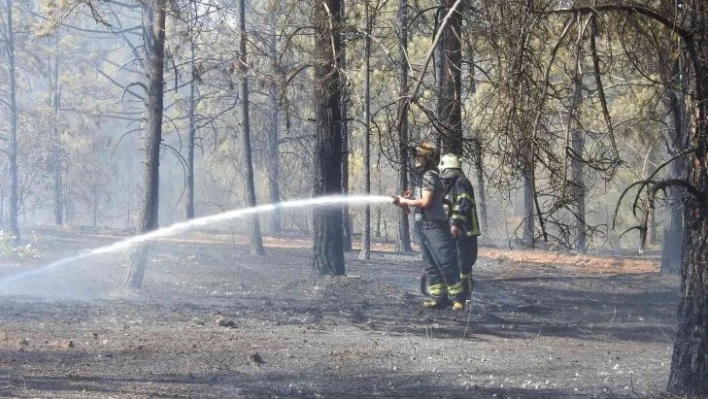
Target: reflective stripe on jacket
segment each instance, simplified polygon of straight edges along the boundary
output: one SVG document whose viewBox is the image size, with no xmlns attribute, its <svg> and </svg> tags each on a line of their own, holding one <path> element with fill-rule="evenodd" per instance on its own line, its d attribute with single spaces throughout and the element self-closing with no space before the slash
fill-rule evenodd
<svg viewBox="0 0 708 399">
<path fill-rule="evenodd" d="M 445 188 L 445 197 L 453 204 L 450 218 L 450 222 L 465 232 L 466 235 L 473 236 L 480 236 L 481 232 L 478 220 L 474 190 L 469 180 L 460 172 L 452 175 L 452 177 L 443 179 Z"/>
</svg>

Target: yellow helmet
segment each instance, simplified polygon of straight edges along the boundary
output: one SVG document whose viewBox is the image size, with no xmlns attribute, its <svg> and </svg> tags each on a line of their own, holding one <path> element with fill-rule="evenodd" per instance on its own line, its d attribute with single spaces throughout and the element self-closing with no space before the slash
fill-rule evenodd
<svg viewBox="0 0 708 399">
<path fill-rule="evenodd" d="M 429 160 L 432 161 L 434 158 L 435 153 L 436 149 L 434 145 L 432 143 L 428 142 L 423 142 L 417 147 L 416 148 L 415 155 L 418 156 L 418 155 L 423 156 Z"/>
</svg>

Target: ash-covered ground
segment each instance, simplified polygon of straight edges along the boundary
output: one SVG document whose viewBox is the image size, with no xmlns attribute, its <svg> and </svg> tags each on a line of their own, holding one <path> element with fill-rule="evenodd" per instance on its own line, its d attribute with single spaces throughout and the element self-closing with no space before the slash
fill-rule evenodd
<svg viewBox="0 0 708 399">
<path fill-rule="evenodd" d="M 395 255 L 388 244 L 376 244 L 370 261 L 358 261 L 358 251 L 347 254 L 347 277 L 317 278 L 310 272 L 311 244 L 306 236 L 265 237 L 266 257 L 252 256 L 243 237 L 217 232 L 199 232 L 170 237 L 153 244 L 143 290 L 136 292 L 119 289 L 128 252 L 88 256 L 42 270 L 43 265 L 124 239 L 120 232 L 43 229 L 36 247 L 43 259 L 5 259 L 0 267 L 0 286 L 21 271 L 40 270 L 5 283 L 0 309 L 0 397 L 108 398 L 368 398 L 652 398 L 664 389 L 669 372 L 679 279 L 659 275 L 657 259 L 583 256 L 482 247 L 475 269 L 475 290 L 471 307 L 463 312 L 423 310 L 417 282 L 422 268 L 419 255 Z"/>
</svg>

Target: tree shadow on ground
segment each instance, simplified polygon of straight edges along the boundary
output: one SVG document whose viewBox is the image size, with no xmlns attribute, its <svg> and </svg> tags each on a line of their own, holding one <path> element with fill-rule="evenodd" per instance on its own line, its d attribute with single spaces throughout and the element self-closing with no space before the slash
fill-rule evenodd
<svg viewBox="0 0 708 399">
<path fill-rule="evenodd" d="M 434 397 L 457 398 L 492 398 L 559 399 L 597 397 L 591 392 L 572 394 L 555 389 L 534 387 L 522 388 L 483 387 L 462 382 L 454 385 L 441 381 L 434 372 L 410 372 L 373 369 L 356 376 L 341 373 L 324 366 L 306 371 L 287 371 L 269 368 L 263 365 L 253 370 L 228 369 L 189 373 L 145 373 L 121 377 L 110 375 L 84 375 L 79 371 L 68 370 L 63 376 L 50 375 L 14 376 L 10 372 L 0 373 L 0 397 L 32 397 L 38 393 L 60 397 L 78 395 L 101 397 L 109 397 L 113 395 L 132 395 L 136 397 L 159 397 L 182 398 L 205 397 L 258 398 L 290 397 L 303 398 L 366 398 L 370 397 L 387 398 L 429 398 Z M 61 360 L 67 364 L 78 365 L 93 361 L 87 354 L 75 354 Z M 56 359 L 50 355 L 33 354 L 32 361 L 36 363 L 56 363 Z M 601 397 L 621 399 L 638 395 L 614 395 L 607 393 Z M 1 356 L 9 356 L 6 351 Z"/>
</svg>

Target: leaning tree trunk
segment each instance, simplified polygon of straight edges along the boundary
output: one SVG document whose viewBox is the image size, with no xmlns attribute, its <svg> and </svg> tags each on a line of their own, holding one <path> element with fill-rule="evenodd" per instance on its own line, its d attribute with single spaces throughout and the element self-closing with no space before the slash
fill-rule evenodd
<svg viewBox="0 0 708 399">
<path fill-rule="evenodd" d="M 337 63 L 339 58 L 341 19 L 340 7 L 342 0 L 326 0 L 322 2 L 312 2 L 312 24 L 315 30 L 315 99 L 316 119 L 315 126 L 316 140 L 314 152 L 314 189 L 312 193 L 316 196 L 341 194 L 341 164 L 342 160 L 341 113 L 340 105 L 342 85 Z M 315 208 L 313 212 L 313 269 L 321 275 L 345 275 L 343 245 L 342 208 L 337 206 Z"/>
<path fill-rule="evenodd" d="M 17 91 L 16 82 L 15 57 L 15 38 L 13 24 L 13 0 L 7 0 L 7 6 L 6 49 L 8 57 L 10 101 L 9 107 L 10 113 L 9 151 L 8 149 L 10 182 L 10 195 L 9 226 L 12 234 L 14 243 L 19 243 L 20 239 L 20 234 L 18 221 L 19 211 L 18 172 L 18 134 L 17 136 L 18 114 L 16 95 Z"/>
<path fill-rule="evenodd" d="M 247 196 L 247 202 L 250 208 L 257 206 L 255 187 L 251 145 L 250 130 L 249 99 L 247 46 L 248 40 L 245 21 L 245 0 L 239 0 L 240 18 L 240 28 L 241 32 L 240 39 L 239 71 L 241 80 L 240 90 L 242 117 L 242 152 L 245 165 L 245 172 Z M 251 254 L 256 255 L 265 255 L 265 251 L 263 245 L 258 214 L 249 216 L 249 236 L 251 247 Z"/>
<path fill-rule="evenodd" d="M 144 234 L 157 228 L 159 203 L 159 165 L 163 110 L 163 84 L 165 52 L 165 28 L 167 5 L 167 0 L 150 0 L 142 3 L 143 21 L 143 37 L 145 46 L 147 85 L 146 120 L 145 129 L 145 158 L 143 182 L 144 190 L 140 213 L 137 223 L 137 235 Z M 123 281 L 123 285 L 130 288 L 138 288 L 142 287 L 147 262 L 148 246 L 144 244 L 139 246 L 130 256 L 128 269 Z"/>
<path fill-rule="evenodd" d="M 402 99 L 408 93 L 408 67 L 407 54 L 408 32 L 407 28 L 408 24 L 408 5 L 407 0 L 399 0 L 397 16 L 398 24 L 397 30 L 398 38 L 398 87 L 399 95 Z M 398 130 L 398 161 L 399 165 L 397 186 L 400 194 L 407 190 L 409 185 L 408 175 L 409 171 L 408 136 L 408 124 L 407 109 L 404 101 L 399 101 L 397 126 Z M 398 238 L 396 244 L 396 253 L 408 253 L 412 252 L 410 233 L 410 225 L 408 215 L 403 209 L 398 209 Z"/>
<path fill-rule="evenodd" d="M 685 206 L 685 224 L 681 279 L 681 288 L 676 332 L 668 387 L 670 391 L 690 396 L 708 397 L 708 213 L 707 205 L 708 185 L 708 7 L 704 0 L 685 0 L 683 5 L 688 17 L 685 22 L 691 26 L 691 35 L 682 47 L 688 52 L 689 65 L 687 107 L 690 112 L 690 139 L 689 146 L 696 151 L 690 155 L 687 170 L 687 183 L 698 192 L 686 197 Z"/>
<path fill-rule="evenodd" d="M 438 96 L 436 112 L 438 120 L 442 126 L 442 144 L 440 154 L 451 153 L 462 156 L 461 96 L 461 26 L 462 14 L 459 9 L 450 16 L 447 24 L 443 28 L 442 37 L 434 52 Z M 455 3 L 455 0 L 441 0 L 437 16 L 437 26 L 442 26 L 443 20 Z"/>
</svg>

